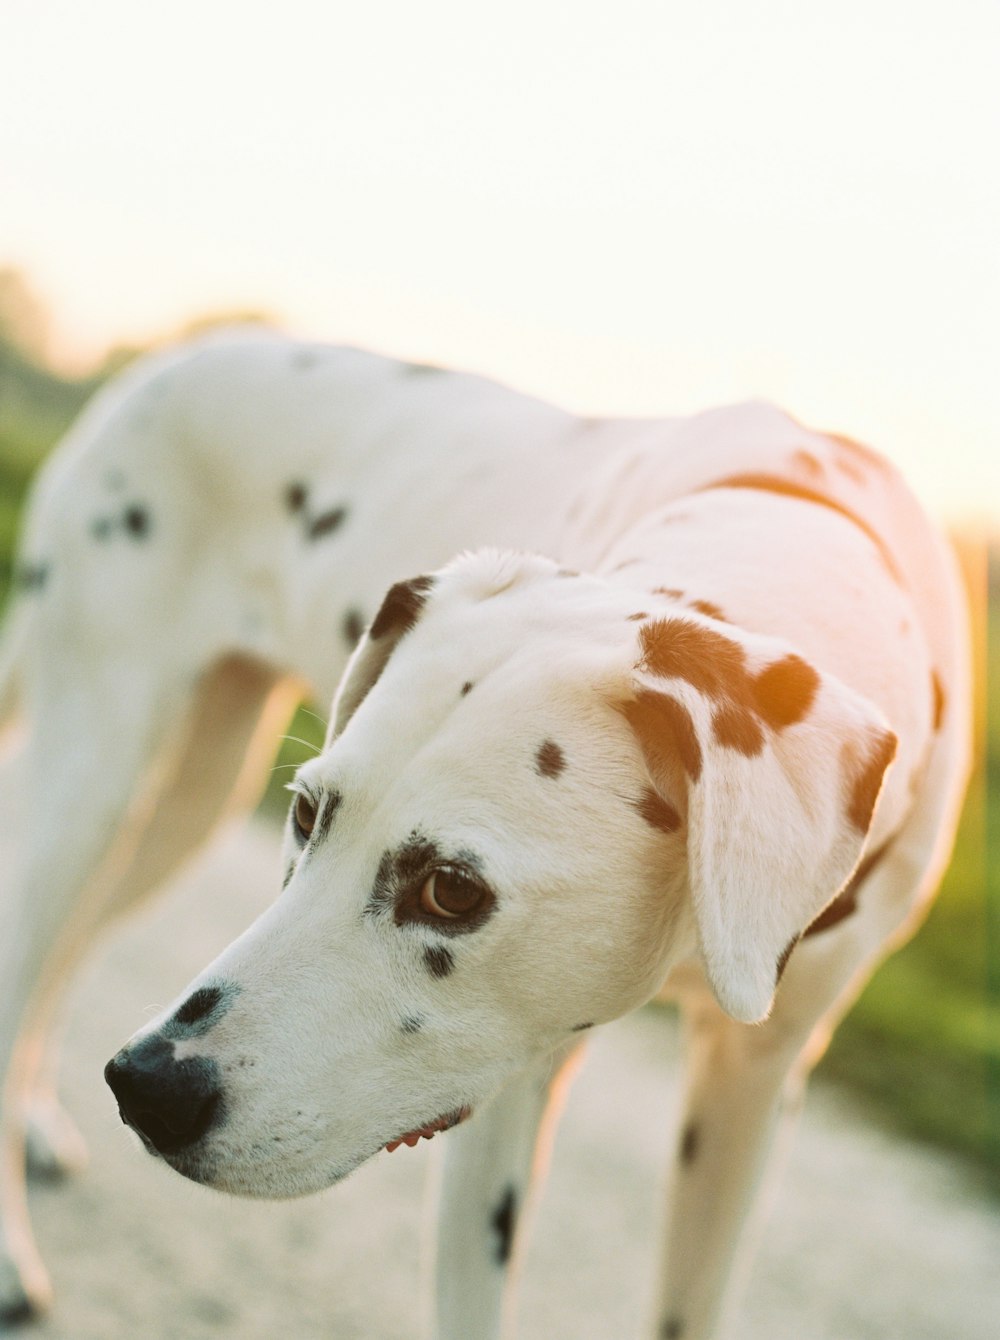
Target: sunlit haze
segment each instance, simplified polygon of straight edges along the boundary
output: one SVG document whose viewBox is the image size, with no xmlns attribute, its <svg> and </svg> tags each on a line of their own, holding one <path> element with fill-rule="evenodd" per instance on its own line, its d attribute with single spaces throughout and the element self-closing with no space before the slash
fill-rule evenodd
<svg viewBox="0 0 1000 1340">
<path fill-rule="evenodd" d="M 272 311 L 296 331 L 477 369 L 585 412 L 674 413 L 755 395 L 776 399 L 804 420 L 870 441 L 898 459 L 929 503 L 953 519 L 1000 511 L 996 434 L 1000 413 L 996 355 L 1000 10 L 993 0 L 840 0 L 836 3 L 507 0 L 487 7 L 463 0 L 310 2 L 255 7 L 235 0 L 51 0 L 5 0 L 0 45 L 0 264 L 21 268 L 53 312 L 52 356 L 80 366 L 111 344 L 152 338 L 207 310 L 254 307 Z"/>
</svg>

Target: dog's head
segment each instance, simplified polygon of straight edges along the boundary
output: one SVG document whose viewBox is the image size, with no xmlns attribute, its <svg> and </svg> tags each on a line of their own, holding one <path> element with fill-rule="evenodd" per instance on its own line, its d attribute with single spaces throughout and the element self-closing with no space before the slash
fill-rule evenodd
<svg viewBox="0 0 1000 1340">
<path fill-rule="evenodd" d="M 858 861 L 895 740 L 871 705 L 782 645 L 665 603 L 652 613 L 622 588 L 521 555 L 482 553 L 392 589 L 347 668 L 322 754 L 298 770 L 285 837 L 286 887 L 277 902 L 198 979 L 180 1007 L 139 1034 L 108 1067 L 125 1115 L 181 1173 L 230 1191 L 269 1196 L 298 1194 L 331 1184 L 384 1146 L 443 1129 L 491 1097 L 515 1071 L 587 1026 L 619 1016 L 652 997 L 673 964 L 696 957 L 723 1009 L 749 1022 L 767 1015 L 785 951 L 842 886 Z"/>
</svg>

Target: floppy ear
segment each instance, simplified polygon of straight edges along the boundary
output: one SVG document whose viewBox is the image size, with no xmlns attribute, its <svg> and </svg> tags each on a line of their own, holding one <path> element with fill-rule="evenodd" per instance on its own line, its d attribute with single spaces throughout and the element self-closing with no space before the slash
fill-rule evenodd
<svg viewBox="0 0 1000 1340">
<path fill-rule="evenodd" d="M 634 698 L 624 709 L 640 745 L 654 789 L 687 818 L 688 877 L 706 974 L 717 1001 L 737 1021 L 758 1022 L 767 1016 L 785 957 L 806 928 L 841 889 L 860 858 L 885 773 L 894 756 L 897 740 L 873 705 L 831 676 L 824 676 L 776 642 L 732 632 L 732 638 L 678 619 L 642 629 L 644 655 L 637 668 Z"/>
<path fill-rule="evenodd" d="M 325 743 L 326 748 L 341 733 L 383 671 L 392 652 L 404 635 L 415 625 L 435 581 L 434 576 L 422 575 L 395 584 L 388 591 L 373 622 L 364 634 L 349 661 L 335 695 Z"/>
</svg>

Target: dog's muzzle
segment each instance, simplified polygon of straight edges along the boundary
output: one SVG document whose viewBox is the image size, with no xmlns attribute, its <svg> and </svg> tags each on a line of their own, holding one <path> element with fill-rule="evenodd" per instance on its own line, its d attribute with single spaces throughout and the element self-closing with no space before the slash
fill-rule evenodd
<svg viewBox="0 0 1000 1340">
<path fill-rule="evenodd" d="M 122 1121 L 137 1132 L 150 1152 L 168 1155 L 193 1145 L 220 1119 L 222 1112 L 222 1094 L 216 1063 L 206 1058 L 194 1056 L 175 1061 L 173 1044 L 155 1035 L 122 1049 L 105 1067 L 104 1075 L 117 1100 Z"/>
</svg>

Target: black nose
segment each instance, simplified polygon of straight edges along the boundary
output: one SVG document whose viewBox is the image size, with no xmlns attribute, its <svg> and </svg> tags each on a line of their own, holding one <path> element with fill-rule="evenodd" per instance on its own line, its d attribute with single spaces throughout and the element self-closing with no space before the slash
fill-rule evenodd
<svg viewBox="0 0 1000 1340">
<path fill-rule="evenodd" d="M 222 1110 L 222 1095 L 216 1063 L 206 1058 L 194 1056 L 175 1061 L 173 1044 L 154 1034 L 134 1046 L 124 1048 L 109 1062 L 104 1071 L 105 1077 L 117 1099 L 122 1120 L 136 1131 L 150 1147 L 165 1155 L 195 1143 L 219 1120 Z"/>
</svg>

